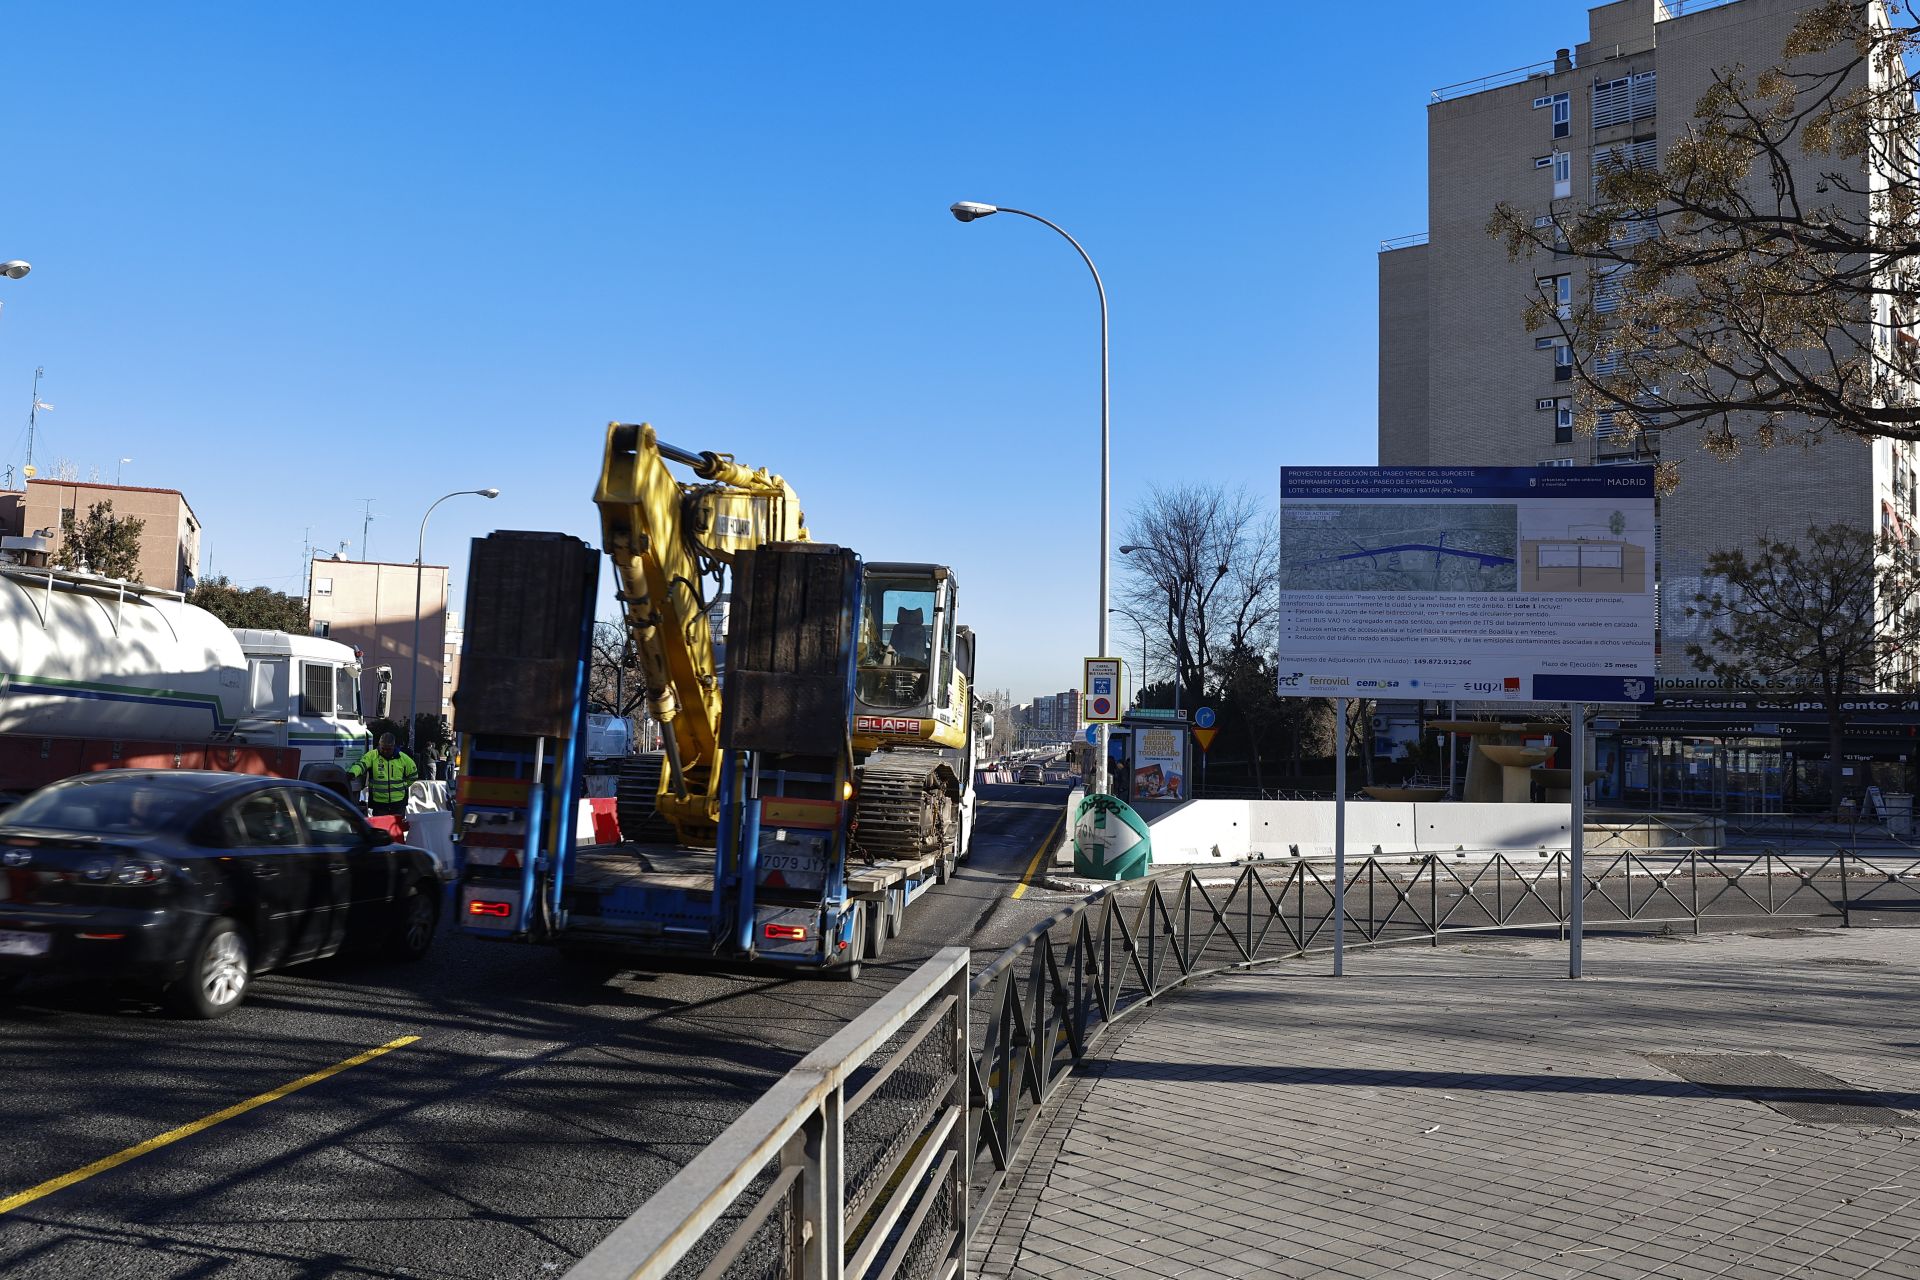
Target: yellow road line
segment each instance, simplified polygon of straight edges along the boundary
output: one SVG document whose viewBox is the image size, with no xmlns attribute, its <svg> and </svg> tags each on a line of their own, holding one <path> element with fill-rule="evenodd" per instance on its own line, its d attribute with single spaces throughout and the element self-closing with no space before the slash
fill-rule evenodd
<svg viewBox="0 0 1920 1280">
<path fill-rule="evenodd" d="M 1024 896 L 1034 875 L 1038 869 L 1042 858 L 1048 855 L 1055 846 L 1064 824 L 1066 814 L 1064 808 L 1059 818 L 1049 831 L 1034 854 L 1020 882 L 1011 893 L 1012 899 L 1018 899 Z"/>
<path fill-rule="evenodd" d="M 87 1165 L 0 1200 L 1 1215 L 153 1151 L 194 1135 L 220 1123 L 417 1041 L 421 1037 L 408 1035 L 355 1055 L 333 1065 L 154 1137 Z"/>
</svg>

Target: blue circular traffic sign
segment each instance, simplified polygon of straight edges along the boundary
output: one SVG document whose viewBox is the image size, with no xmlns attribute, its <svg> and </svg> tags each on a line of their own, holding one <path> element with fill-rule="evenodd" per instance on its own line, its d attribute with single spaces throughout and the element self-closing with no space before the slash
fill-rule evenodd
<svg viewBox="0 0 1920 1280">
<path fill-rule="evenodd" d="M 1216 719 L 1215 711 L 1210 707 L 1203 706 L 1197 709 L 1194 714 L 1194 722 L 1197 727 L 1207 729 L 1214 727 Z"/>
</svg>

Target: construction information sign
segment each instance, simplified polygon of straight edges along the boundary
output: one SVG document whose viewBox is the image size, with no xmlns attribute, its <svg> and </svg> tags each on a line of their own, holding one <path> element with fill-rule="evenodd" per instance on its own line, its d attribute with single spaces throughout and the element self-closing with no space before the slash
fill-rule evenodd
<svg viewBox="0 0 1920 1280">
<path fill-rule="evenodd" d="M 1655 689 L 1655 510 L 1652 466 L 1504 468 L 1286 468 L 1282 469 L 1279 692 L 1283 695 L 1614 703 L 1652 702 Z"/>
</svg>

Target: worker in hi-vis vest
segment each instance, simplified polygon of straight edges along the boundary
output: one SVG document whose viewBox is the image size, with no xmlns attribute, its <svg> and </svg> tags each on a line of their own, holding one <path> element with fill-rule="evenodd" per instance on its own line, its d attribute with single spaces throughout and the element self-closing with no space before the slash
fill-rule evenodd
<svg viewBox="0 0 1920 1280">
<path fill-rule="evenodd" d="M 396 736 L 389 731 L 380 736 L 376 749 L 368 751 L 349 770 L 350 776 L 357 779 L 365 772 L 369 778 L 370 812 L 376 816 L 396 816 L 405 814 L 409 786 L 418 778 L 418 768 L 410 756 L 398 750 Z"/>
</svg>

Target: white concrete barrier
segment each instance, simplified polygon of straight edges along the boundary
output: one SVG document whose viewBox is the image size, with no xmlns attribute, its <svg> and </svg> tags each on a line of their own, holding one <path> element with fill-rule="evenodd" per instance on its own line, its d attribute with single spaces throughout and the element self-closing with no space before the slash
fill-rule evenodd
<svg viewBox="0 0 1920 1280">
<path fill-rule="evenodd" d="M 1385 854 L 1411 855 L 1456 850 L 1565 850 L 1570 848 L 1571 808 L 1566 804 L 1406 803 L 1368 800 L 1347 804 L 1347 849 L 1349 856 L 1366 856 L 1377 847 Z M 1159 865 L 1237 860 L 1246 857 L 1332 857 L 1334 850 L 1334 802 L 1203 800 L 1190 802 L 1150 822 L 1154 862 Z"/>
</svg>

